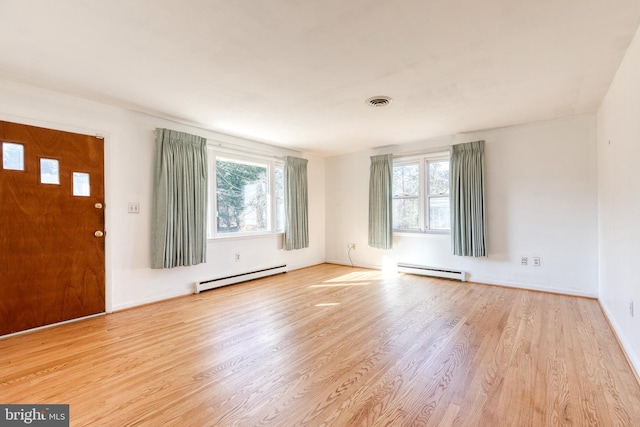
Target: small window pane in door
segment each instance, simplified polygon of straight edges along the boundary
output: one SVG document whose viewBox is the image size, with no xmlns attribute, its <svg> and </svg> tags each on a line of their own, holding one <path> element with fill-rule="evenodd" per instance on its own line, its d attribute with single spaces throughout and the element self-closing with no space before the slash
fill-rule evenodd
<svg viewBox="0 0 640 427">
<path fill-rule="evenodd" d="M 40 179 L 41 183 L 46 184 L 60 184 L 59 173 L 59 164 L 58 160 L 52 159 L 40 158 Z"/>
<path fill-rule="evenodd" d="M 86 197 L 90 196 L 90 178 L 88 173 L 73 172 L 73 196 L 82 196 Z"/>
<path fill-rule="evenodd" d="M 24 170 L 24 146 L 21 144 L 17 144 L 13 143 L 3 142 L 2 146 L 3 160 L 3 169 L 14 170 Z"/>
</svg>

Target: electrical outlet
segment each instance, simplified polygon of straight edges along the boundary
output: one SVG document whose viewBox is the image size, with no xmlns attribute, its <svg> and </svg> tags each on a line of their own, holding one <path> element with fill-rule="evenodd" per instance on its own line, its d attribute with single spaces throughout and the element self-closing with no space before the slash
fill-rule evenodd
<svg viewBox="0 0 640 427">
<path fill-rule="evenodd" d="M 354 243 L 348 243 L 348 249 L 352 249 L 355 250 L 356 248 L 356 244 Z"/>
<path fill-rule="evenodd" d="M 536 267 L 540 267 L 541 263 L 540 257 L 533 257 L 533 266 Z"/>
<path fill-rule="evenodd" d="M 522 257 L 521 258 L 521 265 L 523 266 L 527 266 L 528 264 L 528 257 L 524 256 Z"/>
<path fill-rule="evenodd" d="M 137 202 L 130 202 L 128 205 L 128 213 L 134 213 L 136 214 L 140 212 L 140 204 Z"/>
<path fill-rule="evenodd" d="M 634 307 L 633 300 L 631 300 L 629 306 L 629 310 L 631 318 L 632 317 L 634 317 Z"/>
<path fill-rule="evenodd" d="M 236 253 L 235 256 L 235 261 L 238 262 L 240 261 L 240 253 Z"/>
</svg>

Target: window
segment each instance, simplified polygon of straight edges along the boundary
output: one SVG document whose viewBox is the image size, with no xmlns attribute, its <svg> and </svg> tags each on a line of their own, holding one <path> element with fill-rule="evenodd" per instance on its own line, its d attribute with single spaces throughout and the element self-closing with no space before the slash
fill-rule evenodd
<svg viewBox="0 0 640 427">
<path fill-rule="evenodd" d="M 59 160 L 42 158 L 40 160 L 40 182 L 44 184 L 60 184 L 59 175 Z"/>
<path fill-rule="evenodd" d="M 448 231 L 450 227 L 449 194 L 449 161 L 447 153 L 438 155 L 433 155 L 394 159 L 393 174 L 393 231 L 419 232 L 434 231 Z"/>
<path fill-rule="evenodd" d="M 417 231 L 421 229 L 420 220 L 420 166 L 418 162 L 405 164 L 394 164 L 393 169 L 393 228 L 397 229 Z"/>
<path fill-rule="evenodd" d="M 90 175 L 87 173 L 77 172 L 73 172 L 72 177 L 73 175 L 73 196 L 77 196 L 88 197 L 90 196 Z"/>
<path fill-rule="evenodd" d="M 450 230 L 449 190 L 449 160 L 444 160 L 426 161 L 428 170 L 427 185 L 427 205 L 428 213 L 426 222 L 430 230 Z"/>
<path fill-rule="evenodd" d="M 276 231 L 284 231 L 285 225 L 285 216 L 284 193 L 284 169 L 282 164 L 276 166 L 274 172 L 275 195 L 276 213 Z"/>
<path fill-rule="evenodd" d="M 284 216 L 284 202 L 283 167 L 282 163 L 274 159 L 261 158 L 243 155 L 228 154 L 211 149 L 209 153 L 211 167 L 209 187 L 208 228 L 208 237 L 213 238 L 234 235 L 275 232 L 283 230 Z"/>
<path fill-rule="evenodd" d="M 12 170 L 17 170 L 24 171 L 24 146 L 20 144 L 11 143 L 7 142 L 3 142 L 2 145 L 3 165 L 3 169 Z"/>
</svg>

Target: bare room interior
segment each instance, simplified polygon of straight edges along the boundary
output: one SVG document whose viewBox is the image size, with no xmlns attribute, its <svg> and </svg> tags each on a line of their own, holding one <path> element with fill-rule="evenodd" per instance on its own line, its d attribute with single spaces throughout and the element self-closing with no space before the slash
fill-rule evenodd
<svg viewBox="0 0 640 427">
<path fill-rule="evenodd" d="M 640 167 L 640 0 L 542 2 L 326 1 L 161 1 L 1 0 L 0 17 L 0 421 L 27 419 L 30 408 L 63 405 L 72 426 L 357 426 L 475 426 L 640 426 L 640 325 L 634 305 L 640 298 L 636 267 L 640 234 Z"/>
</svg>

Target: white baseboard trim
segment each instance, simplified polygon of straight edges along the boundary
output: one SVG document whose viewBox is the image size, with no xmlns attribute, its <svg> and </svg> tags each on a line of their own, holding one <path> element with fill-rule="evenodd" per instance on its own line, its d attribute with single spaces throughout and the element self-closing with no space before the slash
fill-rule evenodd
<svg viewBox="0 0 640 427">
<path fill-rule="evenodd" d="M 321 261 L 314 262 L 310 264 L 298 264 L 288 265 L 288 271 L 292 271 L 296 270 L 315 266 L 320 265 L 325 263 L 324 259 Z"/>
<path fill-rule="evenodd" d="M 585 292 L 572 289 L 560 288 L 554 288 L 546 286 L 525 283 L 511 282 L 500 282 L 488 279 L 479 278 L 472 275 L 467 272 L 467 280 L 466 282 L 491 285 L 528 290 L 545 292 L 563 295 L 577 296 L 597 299 L 598 297 L 597 293 Z M 383 266 L 377 265 L 353 262 L 353 266 L 356 267 L 367 268 L 381 270 Z M 327 259 L 327 263 L 350 266 L 349 260 Z"/>
<path fill-rule="evenodd" d="M 603 300 L 599 299 L 598 301 L 603 312 L 614 332 L 618 341 L 622 347 L 623 351 L 633 370 L 639 383 L 640 383 L 640 359 L 634 352 L 629 342 L 623 333 L 619 325 L 611 314 L 609 307 L 605 304 Z"/>
<path fill-rule="evenodd" d="M 185 289 L 176 292 L 157 295 L 153 295 L 148 297 L 135 300 L 127 301 L 113 305 L 111 313 L 135 307 L 154 303 L 187 295 L 193 295 L 193 284 L 191 283 L 185 285 Z M 324 263 L 322 260 L 321 262 L 305 265 L 298 264 L 288 267 L 289 271 L 305 268 Z"/>
<path fill-rule="evenodd" d="M 363 263 L 359 263 L 354 261 L 353 266 L 354 267 L 367 268 L 369 269 L 382 270 L 382 266 L 378 265 Z M 352 266 L 349 260 L 328 259 L 324 262 L 331 264 L 342 265 L 351 267 Z"/>
<path fill-rule="evenodd" d="M 178 292 L 169 294 L 156 295 L 145 298 L 123 302 L 124 303 L 115 304 L 112 309 L 112 313 L 123 310 L 140 306 L 154 303 L 170 299 L 193 294 L 193 286 L 189 286 L 179 293 Z"/>
<path fill-rule="evenodd" d="M 488 280 L 471 276 L 468 281 L 475 283 L 521 289 L 526 290 L 537 291 L 556 294 L 583 297 L 597 299 L 598 297 L 597 293 L 586 292 L 573 289 L 561 288 L 554 288 L 546 286 L 525 283 L 513 282 L 500 282 L 492 280 Z"/>
</svg>

